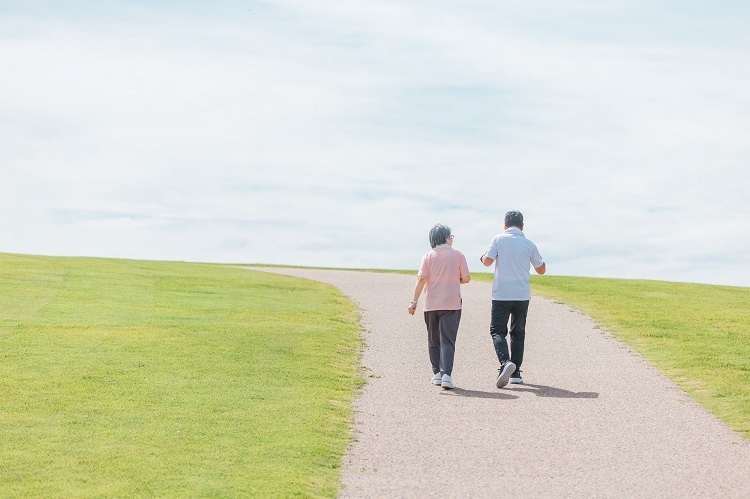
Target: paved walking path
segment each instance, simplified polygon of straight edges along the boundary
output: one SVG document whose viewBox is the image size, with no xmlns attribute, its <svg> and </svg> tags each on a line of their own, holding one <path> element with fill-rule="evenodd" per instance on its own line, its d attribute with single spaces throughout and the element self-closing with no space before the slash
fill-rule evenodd
<svg viewBox="0 0 750 499">
<path fill-rule="evenodd" d="M 623 344 L 596 329 L 590 319 L 564 306 L 536 296 L 532 298 L 527 325 L 524 383 L 498 390 L 494 385 L 498 365 L 488 330 L 490 310 L 490 284 L 475 281 L 462 287 L 464 307 L 457 342 L 453 377 L 456 389 L 449 391 L 432 385 L 421 299 L 416 316 L 409 316 L 406 310 L 415 282 L 414 276 L 357 272 L 275 268 L 266 270 L 334 284 L 359 305 L 367 343 L 362 360 L 369 382 L 356 402 L 355 439 L 344 460 L 342 497 L 750 497 L 750 444 L 724 425 Z"/>
</svg>

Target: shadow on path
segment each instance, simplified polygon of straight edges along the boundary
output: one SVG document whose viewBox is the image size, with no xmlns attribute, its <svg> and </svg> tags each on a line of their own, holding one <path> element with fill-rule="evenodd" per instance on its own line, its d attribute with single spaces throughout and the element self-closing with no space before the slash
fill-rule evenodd
<svg viewBox="0 0 750 499">
<path fill-rule="evenodd" d="M 595 392 L 574 392 L 558 388 L 542 385 L 537 385 L 525 383 L 521 386 L 513 386 L 512 391 L 518 391 L 529 392 L 541 397 L 566 398 L 572 398 L 589 399 L 598 398 L 599 393 Z"/>
<path fill-rule="evenodd" d="M 506 392 L 489 392 L 470 390 L 459 388 L 455 388 L 451 390 L 443 390 L 441 395 L 457 396 L 466 397 L 483 398 L 506 399 L 516 399 L 520 397 Z"/>
</svg>

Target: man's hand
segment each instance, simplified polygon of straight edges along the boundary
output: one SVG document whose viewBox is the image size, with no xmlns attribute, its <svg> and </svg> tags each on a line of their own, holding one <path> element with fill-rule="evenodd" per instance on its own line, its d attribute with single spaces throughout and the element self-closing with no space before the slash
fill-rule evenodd
<svg viewBox="0 0 750 499">
<path fill-rule="evenodd" d="M 491 266 L 494 262 L 494 259 L 488 257 L 485 252 L 485 254 L 480 257 L 480 260 L 483 265 L 487 267 Z"/>
</svg>

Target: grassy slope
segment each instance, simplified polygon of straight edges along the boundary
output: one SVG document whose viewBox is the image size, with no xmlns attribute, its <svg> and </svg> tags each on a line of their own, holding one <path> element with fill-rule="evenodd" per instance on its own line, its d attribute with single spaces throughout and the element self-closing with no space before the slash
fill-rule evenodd
<svg viewBox="0 0 750 499">
<path fill-rule="evenodd" d="M 750 439 L 750 288 L 638 280 L 545 276 L 533 276 L 532 287 L 534 292 L 571 305 L 585 313 L 629 344 L 672 379 L 688 393 L 729 425 Z M 475 278 L 492 281 L 492 274 L 478 274 Z"/>
<path fill-rule="evenodd" d="M 91 495 L 222 496 L 334 496 L 338 489 L 339 467 L 347 443 L 353 393 L 361 381 L 357 374 L 357 354 L 361 345 L 357 315 L 352 304 L 333 288 L 308 281 L 209 265 L 94 259 L 53 258 L 0 254 L 0 496 L 87 496 Z"/>
</svg>

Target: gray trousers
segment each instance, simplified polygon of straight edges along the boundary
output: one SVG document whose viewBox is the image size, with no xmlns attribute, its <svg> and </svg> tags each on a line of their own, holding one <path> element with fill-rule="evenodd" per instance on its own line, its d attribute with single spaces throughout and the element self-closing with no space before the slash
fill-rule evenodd
<svg viewBox="0 0 750 499">
<path fill-rule="evenodd" d="M 434 374 L 441 373 L 451 375 L 453 366 L 455 350 L 455 345 L 461 314 L 461 310 L 438 310 L 424 312 L 428 335 L 428 351 Z"/>
</svg>

